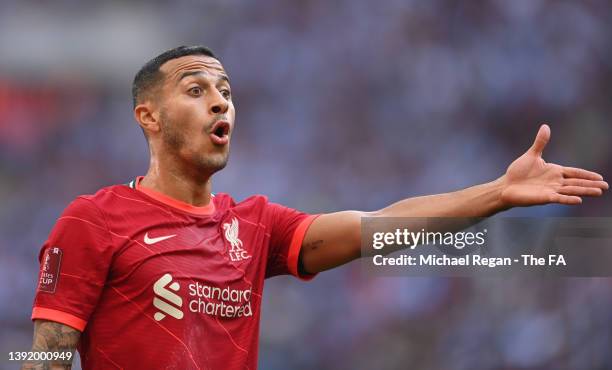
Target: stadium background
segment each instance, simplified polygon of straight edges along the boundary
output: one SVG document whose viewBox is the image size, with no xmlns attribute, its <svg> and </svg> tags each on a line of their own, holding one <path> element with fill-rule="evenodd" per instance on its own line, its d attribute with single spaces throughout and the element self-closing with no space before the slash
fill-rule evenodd
<svg viewBox="0 0 612 370">
<path fill-rule="evenodd" d="M 0 368 L 18 368 L 17 364 L 7 362 L 8 352 L 30 349 L 32 328 L 29 317 L 37 274 L 36 254 L 60 212 L 77 194 L 94 192 L 102 186 L 125 182 L 146 171 L 148 154 L 143 136 L 131 116 L 130 84 L 134 74 L 145 61 L 163 50 L 182 44 L 204 44 L 213 48 L 230 74 L 237 111 L 237 123 L 229 166 L 214 179 L 214 191 L 230 193 L 239 200 L 253 193 L 265 193 L 274 201 L 314 213 L 348 209 L 374 210 L 403 197 L 449 191 L 495 178 L 530 145 L 540 122 L 549 122 L 554 136 L 544 156 L 549 161 L 594 169 L 611 180 L 612 8 L 606 0 L 572 1 L 515 0 L 509 1 L 307 0 L 297 1 L 191 0 L 93 3 L 71 0 L 49 2 L 1 0 L 0 11 Z M 612 369 L 612 284 L 610 279 L 535 279 L 365 278 L 355 264 L 324 273 L 308 284 L 289 277 L 272 278 L 266 285 L 260 341 L 260 369 L 285 369 Z M 575 208 L 552 206 L 518 210 L 510 214 L 542 216 L 610 216 L 612 208 L 608 195 Z"/>
</svg>

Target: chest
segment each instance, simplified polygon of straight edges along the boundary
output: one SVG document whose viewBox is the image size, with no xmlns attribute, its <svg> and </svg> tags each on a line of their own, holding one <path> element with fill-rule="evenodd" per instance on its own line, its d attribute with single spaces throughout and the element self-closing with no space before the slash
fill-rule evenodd
<svg viewBox="0 0 612 370">
<path fill-rule="evenodd" d="M 229 283 L 255 279 L 261 270 L 265 268 L 269 239 L 269 235 L 261 224 L 242 219 L 231 213 L 217 221 L 185 218 L 150 218 L 143 222 L 117 231 L 113 237 L 115 251 L 108 281 L 112 284 L 120 284 L 126 280 L 148 282 L 168 272 L 177 279 L 189 281 L 204 281 L 213 285 L 225 285 Z"/>
</svg>

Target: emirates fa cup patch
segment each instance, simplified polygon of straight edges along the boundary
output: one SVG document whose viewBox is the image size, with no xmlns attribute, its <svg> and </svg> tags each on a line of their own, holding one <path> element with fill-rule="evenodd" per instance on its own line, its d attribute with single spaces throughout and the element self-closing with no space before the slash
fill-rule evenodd
<svg viewBox="0 0 612 370">
<path fill-rule="evenodd" d="M 62 255 L 62 250 L 58 247 L 53 247 L 46 250 L 43 258 L 39 282 L 39 291 L 50 293 L 55 293 L 56 288 L 59 278 Z"/>
</svg>

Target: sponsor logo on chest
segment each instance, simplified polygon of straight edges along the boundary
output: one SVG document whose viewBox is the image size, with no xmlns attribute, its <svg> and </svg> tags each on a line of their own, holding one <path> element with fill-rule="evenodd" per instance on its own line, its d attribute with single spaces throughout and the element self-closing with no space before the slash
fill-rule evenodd
<svg viewBox="0 0 612 370">
<path fill-rule="evenodd" d="M 161 311 L 154 314 L 155 321 L 160 321 L 166 317 L 166 314 L 171 316 L 179 320 L 183 318 L 183 313 L 180 309 L 183 302 L 181 297 L 174 293 L 179 291 L 180 287 L 178 282 L 172 282 L 173 278 L 170 274 L 167 273 L 155 282 L 153 288 L 155 295 L 153 303 L 156 308 Z M 174 291 L 170 291 L 168 288 Z"/>
<path fill-rule="evenodd" d="M 187 291 L 181 290 L 181 286 L 170 273 L 165 273 L 162 277 L 155 281 L 153 285 L 154 296 L 152 305 L 157 309 L 153 317 L 158 322 L 169 316 L 181 321 L 185 314 L 191 313 L 230 319 L 254 316 L 251 304 L 252 286 L 245 289 L 235 288 L 228 285 L 222 287 L 210 285 L 205 282 L 191 281 L 187 286 Z"/>
</svg>

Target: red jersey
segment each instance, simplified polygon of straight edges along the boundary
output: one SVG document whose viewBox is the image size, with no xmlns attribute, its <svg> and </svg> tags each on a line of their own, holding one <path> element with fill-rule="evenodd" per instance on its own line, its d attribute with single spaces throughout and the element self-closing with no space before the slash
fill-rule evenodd
<svg viewBox="0 0 612 370">
<path fill-rule="evenodd" d="M 40 279 L 33 307 L 32 319 L 44 319 L 62 323 L 82 331 L 79 348 L 83 369 L 225 369 L 257 369 L 259 319 L 264 278 L 282 274 L 292 274 L 307 280 L 312 277 L 298 275 L 298 255 L 306 230 L 315 217 L 269 202 L 265 196 L 256 195 L 236 204 L 227 194 L 215 194 L 207 207 L 195 207 L 138 185 L 140 178 L 128 184 L 103 188 L 94 195 L 80 196 L 69 205 L 58 220 L 40 252 Z"/>
</svg>

